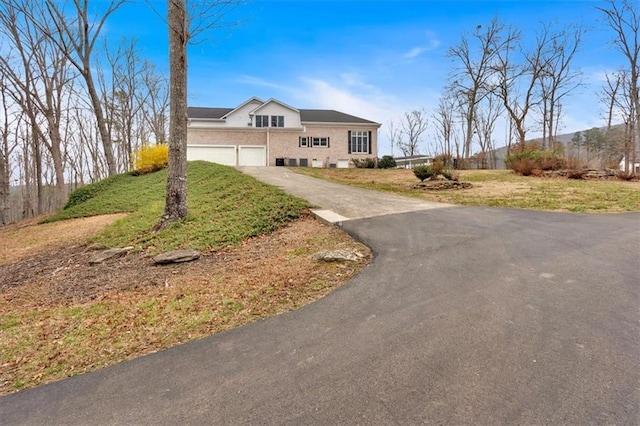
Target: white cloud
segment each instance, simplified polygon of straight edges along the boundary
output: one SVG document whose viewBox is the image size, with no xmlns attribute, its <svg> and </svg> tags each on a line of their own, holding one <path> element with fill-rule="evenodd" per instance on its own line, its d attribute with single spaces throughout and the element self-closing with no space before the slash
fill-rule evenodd
<svg viewBox="0 0 640 426">
<path fill-rule="evenodd" d="M 437 49 L 440 45 L 440 41 L 432 38 L 432 39 L 428 40 L 427 45 L 423 46 L 418 46 L 414 47 L 410 50 L 403 54 L 404 59 L 413 59 L 423 54 L 423 53 L 431 51 Z"/>
</svg>

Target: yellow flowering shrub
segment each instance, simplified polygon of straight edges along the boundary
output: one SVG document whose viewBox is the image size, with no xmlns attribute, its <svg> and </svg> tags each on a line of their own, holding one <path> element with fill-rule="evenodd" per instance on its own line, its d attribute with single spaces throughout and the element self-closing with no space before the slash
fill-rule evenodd
<svg viewBox="0 0 640 426">
<path fill-rule="evenodd" d="M 158 144 L 160 145 L 149 146 L 145 146 L 139 150 L 135 151 L 135 171 L 139 174 L 145 174 L 157 171 L 167 167 L 168 163 L 168 146 L 165 144 Z"/>
</svg>

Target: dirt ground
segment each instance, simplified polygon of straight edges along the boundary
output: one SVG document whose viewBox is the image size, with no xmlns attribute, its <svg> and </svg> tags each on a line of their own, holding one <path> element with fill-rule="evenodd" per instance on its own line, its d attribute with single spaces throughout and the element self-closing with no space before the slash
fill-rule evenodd
<svg viewBox="0 0 640 426">
<path fill-rule="evenodd" d="M 223 267 L 225 271 L 240 274 L 247 268 L 254 268 L 256 264 L 270 264 L 270 268 L 278 269 L 278 260 L 283 260 L 277 252 L 279 248 L 295 249 L 304 243 L 303 239 L 326 233 L 337 233 L 338 231 L 311 218 L 305 218 L 294 222 L 276 233 L 251 239 L 240 246 L 216 252 L 203 253 L 202 257 L 196 262 L 158 267 L 144 252 L 130 253 L 123 257 L 90 267 L 89 262 L 97 253 L 87 242 L 88 238 L 125 215 L 117 214 L 42 224 L 35 219 L 0 228 L 0 294 L 11 301 L 12 297 L 7 293 L 14 293 L 16 298 L 23 299 L 24 291 L 10 291 L 26 285 L 30 286 L 29 299 L 37 294 L 39 304 L 69 305 L 88 302 L 115 290 L 131 290 L 149 287 L 168 286 L 172 280 L 183 282 L 207 276 Z M 352 245 L 366 256 L 370 256 L 367 248 L 351 240 Z M 350 239 L 345 235 L 343 245 Z"/>
<path fill-rule="evenodd" d="M 145 252 L 133 252 L 97 265 L 88 264 L 97 252 L 86 242 L 91 235 L 118 219 L 120 214 L 39 225 L 36 220 L 0 228 L 0 395 L 100 368 L 294 309 L 318 299 L 349 280 L 371 261 L 370 250 L 340 230 L 307 216 L 294 221 L 274 233 L 250 239 L 240 245 L 215 252 L 204 252 L 198 261 L 174 265 L 156 266 Z M 313 261 L 313 253 L 324 249 L 347 249 L 360 255 L 357 262 L 331 263 Z"/>
</svg>

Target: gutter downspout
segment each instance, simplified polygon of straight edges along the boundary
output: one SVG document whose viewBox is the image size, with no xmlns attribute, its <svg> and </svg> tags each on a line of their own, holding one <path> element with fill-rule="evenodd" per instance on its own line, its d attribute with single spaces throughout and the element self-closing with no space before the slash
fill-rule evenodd
<svg viewBox="0 0 640 426">
<path fill-rule="evenodd" d="M 270 150 L 270 129 L 271 128 L 267 127 L 266 142 L 266 166 L 269 166 Z"/>
</svg>

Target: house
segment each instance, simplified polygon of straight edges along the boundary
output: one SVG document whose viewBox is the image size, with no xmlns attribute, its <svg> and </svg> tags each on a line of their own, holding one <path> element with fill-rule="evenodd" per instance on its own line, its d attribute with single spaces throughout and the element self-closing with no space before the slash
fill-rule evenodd
<svg viewBox="0 0 640 426">
<path fill-rule="evenodd" d="M 434 157 L 427 155 L 413 155 L 411 156 L 399 157 L 395 157 L 396 165 L 399 168 L 411 169 L 417 166 L 424 165 L 430 166 L 434 161 Z"/>
<path fill-rule="evenodd" d="M 348 168 L 353 158 L 376 158 L 378 130 L 381 124 L 334 110 L 298 109 L 275 99 L 263 100 L 253 97 L 234 108 L 212 108 L 188 107 L 187 150 L 187 160 L 203 160 L 233 166 L 272 166 L 279 165 Z"/>
<path fill-rule="evenodd" d="M 636 159 L 634 164 L 632 157 L 630 160 L 629 158 L 628 171 L 633 174 L 636 174 L 640 173 L 640 153 L 639 151 L 636 155 Z M 624 171 L 625 171 L 625 169 L 626 157 L 623 157 L 619 164 L 619 170 Z"/>
</svg>

